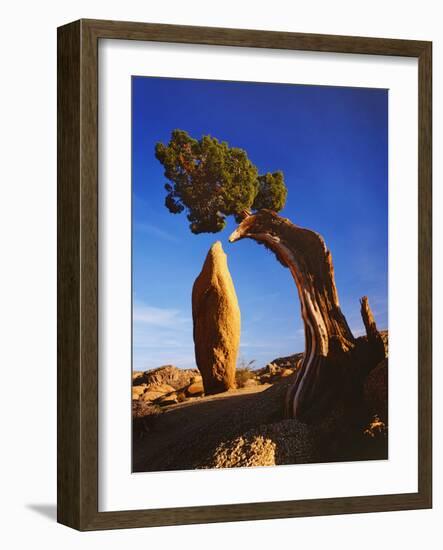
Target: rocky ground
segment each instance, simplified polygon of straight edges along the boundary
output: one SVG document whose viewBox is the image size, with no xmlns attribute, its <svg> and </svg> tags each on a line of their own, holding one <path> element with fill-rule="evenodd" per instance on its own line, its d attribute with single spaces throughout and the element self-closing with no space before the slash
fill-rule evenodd
<svg viewBox="0 0 443 550">
<path fill-rule="evenodd" d="M 260 370 L 237 369 L 237 388 L 214 395 L 205 396 L 200 374 L 197 370 L 181 370 L 171 365 L 150 371 L 133 373 L 133 471 L 157 471 L 268 465 L 387 458 L 387 360 L 378 366 L 365 384 L 363 399 L 368 402 L 366 422 L 355 424 L 344 422 L 344 411 L 336 410 L 322 423 L 313 427 L 285 418 L 284 407 L 287 388 L 293 381 L 303 354 L 277 359 Z"/>
</svg>

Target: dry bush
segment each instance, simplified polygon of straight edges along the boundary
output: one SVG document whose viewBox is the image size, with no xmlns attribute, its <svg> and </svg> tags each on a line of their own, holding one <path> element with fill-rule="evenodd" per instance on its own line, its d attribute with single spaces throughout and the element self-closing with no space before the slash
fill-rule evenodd
<svg viewBox="0 0 443 550">
<path fill-rule="evenodd" d="M 247 381 L 251 379 L 255 378 L 255 374 L 253 373 L 249 367 L 241 367 L 243 368 L 238 368 L 236 371 L 236 383 L 238 388 L 241 388 L 245 386 Z"/>
</svg>

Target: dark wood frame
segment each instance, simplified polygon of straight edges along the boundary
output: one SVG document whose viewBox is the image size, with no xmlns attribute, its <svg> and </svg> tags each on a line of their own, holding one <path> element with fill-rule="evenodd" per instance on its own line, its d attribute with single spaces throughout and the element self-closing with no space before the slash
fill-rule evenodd
<svg viewBox="0 0 443 550">
<path fill-rule="evenodd" d="M 80 530 L 92 530 L 339 514 L 430 508 L 432 504 L 432 374 L 431 369 L 432 333 L 432 221 L 431 217 L 432 195 L 432 104 L 432 42 L 323 35 L 90 20 L 80 20 L 58 28 L 58 522 Z M 320 499 L 110 512 L 98 511 L 98 269 L 97 213 L 98 209 L 98 125 L 98 40 L 103 38 L 328 52 L 416 57 L 419 65 L 419 160 L 418 177 L 419 199 L 419 368 L 418 493 Z"/>
</svg>

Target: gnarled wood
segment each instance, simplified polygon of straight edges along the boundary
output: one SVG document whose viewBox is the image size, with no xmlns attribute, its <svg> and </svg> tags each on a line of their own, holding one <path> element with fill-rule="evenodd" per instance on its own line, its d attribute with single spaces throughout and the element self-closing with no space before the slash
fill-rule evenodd
<svg viewBox="0 0 443 550">
<path fill-rule="evenodd" d="M 361 378 L 385 356 L 378 344 L 380 338 L 367 299 L 363 299 L 362 311 L 369 337 L 355 339 L 341 310 L 335 280 L 332 257 L 322 237 L 314 231 L 300 227 L 268 210 L 263 210 L 253 215 L 246 215 L 229 239 L 232 243 L 244 238 L 251 238 L 274 252 L 280 262 L 289 269 L 297 286 L 305 332 L 305 353 L 297 378 L 288 395 L 288 414 L 301 420 L 308 421 L 322 414 L 337 401 L 347 402 L 355 400 L 355 389 Z"/>
<path fill-rule="evenodd" d="M 383 341 L 381 336 L 377 328 L 375 320 L 372 312 L 370 308 L 367 296 L 363 296 L 360 300 L 361 308 L 361 314 L 366 331 L 368 340 L 379 341 Z"/>
</svg>

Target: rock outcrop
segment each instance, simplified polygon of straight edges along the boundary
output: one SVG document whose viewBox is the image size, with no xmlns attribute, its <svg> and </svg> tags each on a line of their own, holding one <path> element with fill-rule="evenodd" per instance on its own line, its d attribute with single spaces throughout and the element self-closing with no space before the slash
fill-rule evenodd
<svg viewBox="0 0 443 550">
<path fill-rule="evenodd" d="M 194 327 L 194 339 L 196 363 L 201 373 L 206 394 L 219 393 L 235 387 L 235 371 L 239 345 L 241 324 L 240 311 L 234 286 L 227 264 L 227 259 L 220 242 L 216 242 L 209 250 L 201 272 L 195 281 L 192 293 L 192 307 Z"/>
<path fill-rule="evenodd" d="M 185 392 L 188 397 L 193 397 L 203 395 L 204 391 L 203 385 L 202 382 L 195 382 L 191 384 L 186 388 Z"/>
<path fill-rule="evenodd" d="M 180 389 L 190 384 L 195 377 L 200 373 L 195 369 L 180 369 L 173 365 L 165 365 L 155 369 L 142 372 L 143 371 L 135 371 L 133 374 L 133 386 L 139 386 L 143 384 L 152 385 L 160 385 L 167 384 L 171 386 L 175 389 Z"/>
<path fill-rule="evenodd" d="M 272 364 L 277 366 L 277 367 L 296 370 L 300 366 L 304 355 L 303 353 L 297 353 L 289 356 L 281 357 L 277 358 L 272 361 Z"/>
<path fill-rule="evenodd" d="M 215 451 L 208 465 L 203 468 L 218 468 L 241 467 L 276 466 L 276 444 L 272 439 L 266 438 L 260 435 L 253 434 L 253 437 L 244 436 L 240 436 L 232 441 L 226 443 L 222 443 Z"/>
</svg>

